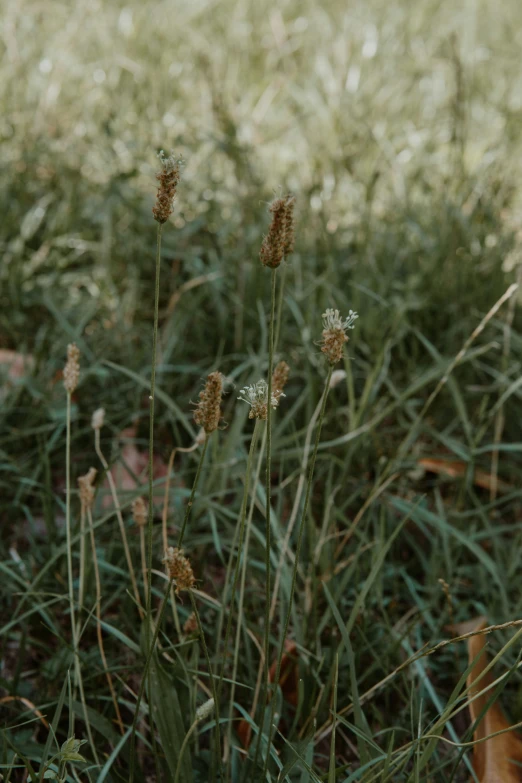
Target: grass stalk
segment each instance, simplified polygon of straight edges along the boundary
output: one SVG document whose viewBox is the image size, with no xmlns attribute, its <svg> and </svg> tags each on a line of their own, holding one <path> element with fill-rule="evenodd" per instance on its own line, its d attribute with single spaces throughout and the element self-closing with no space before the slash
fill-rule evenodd
<svg viewBox="0 0 522 783">
<path fill-rule="evenodd" d="M 96 548 L 94 529 L 91 510 L 87 508 L 88 519 L 90 531 L 90 537 L 95 580 L 96 598 L 97 639 L 101 658 L 114 707 L 117 721 L 120 732 L 123 735 L 125 731 L 113 683 L 111 674 L 109 670 L 105 653 L 103 639 L 101 623 L 101 583 Z"/>
<path fill-rule="evenodd" d="M 71 538 L 71 467 L 70 462 L 71 440 L 71 392 L 67 392 L 66 429 L 66 534 L 67 556 L 68 584 L 69 606 L 73 649 L 75 658 L 77 654 L 77 633 L 75 619 L 75 608 L 73 582 L 72 547 Z M 74 715 L 73 717 L 73 730 L 74 728 Z"/>
<path fill-rule="evenodd" d="M 130 742 L 130 774 L 129 783 L 133 783 L 135 771 L 135 757 L 136 729 L 139 718 L 140 707 L 149 673 L 150 662 L 156 645 L 168 600 L 173 582 L 173 580 L 169 579 L 160 607 L 158 616 L 151 642 L 149 646 L 137 698 L 131 731 Z M 153 719 L 150 707 L 150 695 L 149 698 L 149 719 L 151 723 L 151 732 L 154 731 L 152 724 Z M 150 637 L 150 624 L 147 617 L 147 622 L 149 626 L 148 631 Z"/>
<path fill-rule="evenodd" d="M 274 688 L 277 689 L 280 677 L 285 641 L 287 636 L 295 591 L 300 554 L 305 523 L 307 517 L 316 460 L 322 427 L 333 368 L 330 363 L 324 389 L 314 447 L 310 464 L 303 510 L 298 530 L 298 537 L 293 568 L 290 594 L 277 658 L 276 675 L 274 681 Z M 266 779 L 268 768 L 273 731 L 273 723 L 276 699 L 272 693 L 270 708 L 270 717 L 268 729 L 268 740 L 262 780 Z M 264 726 L 260 722 L 260 735 Z"/>
<path fill-rule="evenodd" d="M 246 526 L 243 561 L 239 594 L 238 611 L 238 619 L 234 649 L 233 662 L 233 669 L 231 679 L 231 691 L 229 701 L 229 720 L 227 726 L 227 747 L 231 748 L 231 741 L 233 710 L 238 663 L 241 631 L 241 621 L 243 610 L 250 538 L 253 513 L 255 506 L 255 490 L 252 494 Z M 265 428 L 253 483 L 255 489 L 259 479 L 266 442 L 266 428 Z M 230 755 L 228 760 L 226 780 L 230 778 Z M 257 698 L 254 698 L 254 702 L 251 715 L 255 714 L 255 710 L 257 705 Z M 263 665 L 263 656 L 261 656 L 259 672 L 262 673 Z"/>
<path fill-rule="evenodd" d="M 108 481 L 122 540 L 127 565 L 134 595 L 141 620 L 144 615 L 135 574 L 124 522 L 122 514 L 116 486 L 108 463 L 101 449 L 100 436 L 100 430 L 98 427 L 95 431 L 95 449 L 98 457 L 105 471 Z"/>
<path fill-rule="evenodd" d="M 181 548 L 193 505 L 194 499 L 200 476 L 208 444 L 209 437 L 207 436 L 203 444 L 194 481 L 189 499 L 186 508 L 183 523 L 179 535 L 177 544 L 178 548 Z"/>
<path fill-rule="evenodd" d="M 212 670 L 211 662 L 205 636 L 195 598 L 192 590 L 188 590 L 193 612 L 195 616 L 201 642 L 209 673 L 212 696 L 214 700 L 215 730 L 215 751 L 213 755 L 212 770 L 212 780 L 216 781 L 216 767 L 220 767 L 221 763 L 221 740 L 218 695 L 214 676 Z"/>
<path fill-rule="evenodd" d="M 80 615 L 82 611 L 84 603 L 85 585 L 85 537 L 86 533 L 85 528 L 85 509 L 82 503 L 80 517 L 80 549 L 79 572 L 78 601 L 77 635 L 78 638 L 80 632 L 81 620 Z"/>
<path fill-rule="evenodd" d="M 159 298 L 161 255 L 161 246 L 162 224 L 158 222 L 157 232 L 155 275 L 154 315 L 151 366 L 151 376 L 149 400 L 149 443 L 148 466 L 148 510 L 147 533 L 147 604 L 146 608 L 147 620 L 147 641 L 150 642 L 150 637 L 152 614 L 151 609 L 152 587 L 152 561 L 153 537 L 153 464 L 155 393 L 159 308 Z"/>
<path fill-rule="evenodd" d="M 230 602 L 224 640 L 223 657 L 217 692 L 218 700 L 221 696 L 228 646 L 232 622 L 233 609 L 240 569 L 243 542 L 248 501 L 252 471 L 253 461 L 258 439 L 260 426 L 260 420 L 257 418 L 251 440 L 246 467 L 245 482 L 239 522 L 239 533 L 238 548 L 231 592 Z M 233 556 L 232 550 L 230 562 L 232 562 Z"/>
<path fill-rule="evenodd" d="M 271 429 L 272 421 L 272 386 L 274 339 L 274 329 L 276 294 L 276 267 L 271 272 L 271 284 L 270 315 L 268 345 L 268 394 L 266 452 L 266 501 L 265 526 L 266 530 L 265 549 L 265 607 L 264 650 L 264 671 L 260 727 L 263 725 L 268 690 L 269 670 L 270 615 L 271 588 L 270 567 L 271 535 L 271 465 L 272 433 Z M 262 730 L 261 729 L 256 740 L 255 758 L 254 765 L 257 761 L 260 747 Z"/>
</svg>

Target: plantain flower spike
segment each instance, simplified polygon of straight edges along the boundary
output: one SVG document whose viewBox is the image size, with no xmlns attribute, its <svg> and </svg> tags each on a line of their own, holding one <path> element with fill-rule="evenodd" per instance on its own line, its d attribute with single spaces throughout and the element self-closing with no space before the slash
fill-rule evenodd
<svg viewBox="0 0 522 783">
<path fill-rule="evenodd" d="M 337 364 L 342 358 L 344 345 L 349 339 L 346 333 L 347 330 L 353 329 L 355 320 L 359 317 L 357 313 L 350 309 L 347 318 L 343 320 L 338 310 L 329 308 L 323 315 L 323 330 L 322 335 L 321 350 L 326 356 L 331 365 Z"/>
<path fill-rule="evenodd" d="M 157 190 L 156 201 L 152 210 L 154 218 L 159 224 L 164 224 L 173 212 L 173 206 L 179 181 L 181 174 L 181 160 L 172 155 L 167 158 L 162 150 L 158 156 L 160 160 L 161 167 L 156 175 L 159 185 Z"/>
<path fill-rule="evenodd" d="M 220 372 L 216 371 L 209 374 L 204 388 L 199 395 L 199 401 L 194 412 L 194 420 L 204 431 L 208 435 L 215 431 L 218 427 L 221 416 L 221 403 L 223 391 L 224 377 Z"/>
</svg>

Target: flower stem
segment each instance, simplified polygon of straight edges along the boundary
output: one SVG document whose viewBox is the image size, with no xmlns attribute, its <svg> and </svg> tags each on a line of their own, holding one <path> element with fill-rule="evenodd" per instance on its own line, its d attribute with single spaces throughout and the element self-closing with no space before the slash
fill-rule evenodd
<svg viewBox="0 0 522 783">
<path fill-rule="evenodd" d="M 214 700 L 215 728 L 215 752 L 213 756 L 213 764 L 212 779 L 216 781 L 216 765 L 215 760 L 217 759 L 217 765 L 221 766 L 221 738 L 220 731 L 219 708 L 217 692 L 216 686 L 207 645 L 199 613 L 193 592 L 192 590 L 188 590 L 191 602 L 193 611 L 197 622 L 200 638 L 209 672 L 211 686 L 212 696 Z"/>
<path fill-rule="evenodd" d="M 297 576 L 303 533 L 310 500 L 313 477 L 323 421 L 333 368 L 330 363 L 323 394 L 323 396 L 312 457 L 310 465 L 303 510 L 299 526 L 295 557 L 293 568 L 290 594 L 277 661 L 275 681 L 273 686 L 277 689 L 280 677 L 282 661 L 292 608 Z M 274 693 L 271 699 L 267 749 L 263 772 L 262 780 L 266 779 L 270 755 L 270 748 L 272 740 L 272 732 L 276 700 Z M 261 723 L 260 728 L 260 735 L 263 727 Z"/>
<path fill-rule="evenodd" d="M 104 647 L 101 623 L 101 583 L 99 571 L 93 522 L 91 511 L 87 508 L 93 562 L 96 590 L 96 604 L 97 636 L 99 649 L 101 658 L 114 707 L 119 728 L 122 735 L 125 733 L 119 706 L 114 688 L 112 677 L 108 667 Z"/>
<path fill-rule="evenodd" d="M 143 619 L 143 611 L 142 607 L 130 551 L 116 486 L 108 463 L 101 449 L 100 436 L 100 429 L 95 429 L 95 449 L 98 457 L 105 471 L 109 485 L 122 540 L 128 570 L 136 602 L 141 619 Z"/>
<path fill-rule="evenodd" d="M 233 608 L 239 575 L 244 534 L 246 516 L 253 462 L 253 456 L 254 456 L 259 434 L 259 418 L 256 421 L 251 441 L 247 460 L 245 480 L 239 525 L 239 534 L 238 549 L 231 593 L 230 603 L 225 634 L 222 663 L 217 692 L 218 700 L 221 696 L 227 651 L 232 622 Z M 233 551 L 231 555 L 231 561 L 233 556 Z"/>
<path fill-rule="evenodd" d="M 266 530 L 265 551 L 265 587 L 264 652 L 264 670 L 260 728 L 256 744 L 254 765 L 256 764 L 259 752 L 268 689 L 269 669 L 270 614 L 271 587 L 270 570 L 271 535 L 271 454 L 272 440 L 271 436 L 272 410 L 272 386 L 274 339 L 274 330 L 276 295 L 276 267 L 271 272 L 271 289 L 269 335 L 268 383 L 267 431 L 266 446 L 266 499 L 265 526 Z"/>
<path fill-rule="evenodd" d="M 203 444 L 197 469 L 196 474 L 187 506 L 185 512 L 183 523 L 179 534 L 177 546 L 181 548 L 192 508 L 194 499 L 202 468 L 208 444 L 209 436 L 207 435 Z"/>
<path fill-rule="evenodd" d="M 153 524 L 153 449 L 154 429 L 155 391 L 159 310 L 160 265 L 161 255 L 161 240 L 162 224 L 158 222 L 155 273 L 154 319 L 151 370 L 151 377 L 149 401 L 150 416 L 149 439 L 148 472 L 148 515 L 147 536 L 148 540 L 147 587 L 147 641 L 149 642 L 150 636 L 152 613 L 151 608 L 152 588 L 151 590 L 152 574 Z"/>
<path fill-rule="evenodd" d="M 150 663 L 154 652 L 170 592 L 173 580 L 169 579 L 168 584 L 163 597 L 153 635 L 151 644 L 148 648 L 147 656 L 137 698 L 131 731 L 130 752 L 130 774 L 129 783 L 133 783 L 134 777 L 136 729 L 139 716 L 139 712 L 146 682 L 148 678 Z M 150 688 L 149 690 L 149 718 L 152 724 L 153 719 L 150 707 Z M 147 617 L 148 629 L 148 633 L 150 636 L 150 624 Z M 153 729 L 151 725 L 151 733 Z"/>
<path fill-rule="evenodd" d="M 74 593 L 73 588 L 73 575 L 72 554 L 71 531 L 71 474 L 70 458 L 71 444 L 71 393 L 67 392 L 66 433 L 66 531 L 67 553 L 68 587 L 72 639 L 72 641 L 75 657 L 77 653 L 77 634 L 75 620 Z M 73 716 L 73 730 L 74 728 L 74 714 Z"/>
</svg>

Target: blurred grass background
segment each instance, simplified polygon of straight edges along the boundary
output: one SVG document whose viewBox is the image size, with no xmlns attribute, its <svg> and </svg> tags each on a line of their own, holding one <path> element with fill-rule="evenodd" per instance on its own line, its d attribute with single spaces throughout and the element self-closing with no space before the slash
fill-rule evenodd
<svg viewBox="0 0 522 783">
<path fill-rule="evenodd" d="M 170 404 L 159 404 L 157 449 L 166 462 L 172 446 L 189 444 L 195 432 L 189 411 L 203 376 L 217 366 L 238 385 L 256 378 L 266 366 L 267 277 L 258 261 L 259 245 L 267 226 L 266 203 L 283 188 L 297 195 L 297 249 L 286 267 L 279 354 L 293 366 L 286 411 L 279 411 L 275 434 L 278 514 L 284 517 L 283 478 L 297 475 L 300 449 L 321 388 L 320 315 L 327 306 L 357 310 L 361 315 L 351 341 L 348 383 L 336 390 L 324 430 L 314 502 L 315 519 L 328 519 L 343 534 L 389 462 L 401 474 L 392 496 L 382 495 L 344 554 L 353 565 L 328 583 L 345 617 L 381 543 L 389 537 L 406 505 L 422 495 L 422 506 L 391 549 L 358 623 L 354 648 L 361 691 L 400 663 L 400 641 L 389 645 L 390 630 L 415 607 L 413 630 L 406 624 L 413 647 L 442 636 L 450 616 L 438 578 L 449 582 L 457 620 L 482 612 L 499 622 L 519 617 L 521 602 L 517 573 L 520 544 L 520 371 L 522 336 L 516 313 L 508 357 L 503 352 L 505 308 L 489 323 L 473 354 L 437 399 L 410 450 L 396 462 L 396 450 L 436 382 L 476 325 L 516 276 L 520 260 L 521 6 L 516 2 L 405 0 L 251 2 L 247 0 L 156 2 L 5 2 L 0 55 L 0 204 L 0 347 L 35 357 L 31 374 L 5 385 L 0 415 L 2 534 L 6 567 L 34 577 L 61 540 L 59 520 L 63 502 L 64 397 L 58 378 L 68 341 L 76 340 L 82 352 L 82 382 L 75 405 L 74 452 L 76 475 L 93 463 L 90 413 L 101 405 L 107 409 L 106 449 L 115 435 L 141 417 L 137 442 L 145 447 L 153 285 L 155 156 L 160 149 L 181 154 L 186 162 L 174 217 L 163 233 L 160 386 Z M 231 393 L 227 399 L 221 457 L 208 475 L 193 535 L 199 558 L 212 552 L 207 579 L 213 580 L 231 540 L 245 455 L 244 416 Z M 324 633 L 330 618 L 319 581 L 332 571 L 333 545 L 314 560 L 315 535 L 311 527 L 303 576 L 312 580 L 312 614 L 294 618 L 299 642 L 307 652 L 308 709 L 326 681 L 317 714 L 326 720 L 331 683 Z M 18 650 L 23 636 L 26 663 L 2 673 L 6 691 L 52 702 L 67 666 L 36 623 L 3 633 L 4 652 Z M 368 719 L 377 734 L 393 720 L 406 731 L 437 703 L 418 704 L 406 674 L 393 691 L 370 706 Z M 473 483 L 473 468 L 490 469 L 495 415 L 505 394 L 505 420 L 499 474 L 510 490 L 494 501 Z M 417 462 L 422 457 L 464 460 L 466 475 L 457 482 L 423 473 Z M 435 688 L 449 694 L 458 675 L 453 649 L 430 662 Z M 513 719 L 522 719 L 516 672 L 508 689 Z M 253 649 L 245 657 L 241 678 L 248 683 L 255 675 Z M 194 464 L 182 465 L 177 510 Z M 245 623 L 257 621 L 255 585 Z M 111 543 L 106 562 L 123 561 L 122 553 Z M 18 598 L 4 594 L 4 611 L 12 613 Z M 121 617 L 127 635 L 137 636 L 129 617 Z M 34 676 L 35 661 L 46 659 L 48 669 Z M 256 553 L 254 573 L 262 580 L 261 552 Z M 108 360 L 128 369 L 131 377 L 103 363 Z M 13 567 L 11 548 L 23 562 Z M 340 756 L 351 760 L 349 742 Z"/>
</svg>

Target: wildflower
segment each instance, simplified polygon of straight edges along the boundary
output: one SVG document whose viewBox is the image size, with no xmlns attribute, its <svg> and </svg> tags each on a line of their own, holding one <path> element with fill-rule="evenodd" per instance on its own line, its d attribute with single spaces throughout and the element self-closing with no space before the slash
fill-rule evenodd
<svg viewBox="0 0 522 783">
<path fill-rule="evenodd" d="M 181 173 L 181 160 L 177 159 L 172 155 L 166 158 L 163 151 L 160 151 L 159 156 L 161 168 L 156 174 L 156 178 L 159 182 L 155 204 L 152 210 L 154 218 L 158 223 L 162 224 L 166 222 L 173 211 L 173 205 Z"/>
<path fill-rule="evenodd" d="M 82 506 L 86 509 L 91 507 L 94 499 L 95 490 L 93 485 L 98 471 L 92 466 L 87 473 L 83 476 L 78 477 L 77 482 L 78 482 L 80 499 Z"/>
<path fill-rule="evenodd" d="M 290 369 L 288 364 L 284 361 L 280 361 L 275 368 L 272 377 L 272 395 L 278 402 L 283 394 L 283 390 L 288 380 Z"/>
<path fill-rule="evenodd" d="M 267 420 L 268 406 L 268 383 L 264 380 L 259 380 L 254 384 L 246 387 L 240 391 L 240 395 L 237 399 L 244 401 L 251 407 L 249 414 L 249 419 L 257 418 L 263 420 Z M 285 396 L 281 391 L 277 397 L 273 392 L 271 398 L 271 405 L 274 409 L 278 407 L 280 397 Z"/>
<path fill-rule="evenodd" d="M 138 527 L 144 527 L 147 523 L 147 507 L 142 497 L 138 497 L 133 500 L 132 505 L 132 510 L 133 520 Z"/>
<path fill-rule="evenodd" d="M 360 316 L 351 309 L 347 318 L 343 320 L 338 310 L 327 309 L 323 316 L 323 326 L 321 351 L 326 355 L 328 360 L 331 365 L 338 363 L 342 357 L 344 345 L 349 339 L 345 332 L 349 329 L 353 329 L 355 320 Z"/>
<path fill-rule="evenodd" d="M 167 547 L 163 561 L 166 566 L 167 573 L 170 579 L 176 580 L 176 594 L 183 590 L 189 590 L 193 588 L 195 584 L 195 579 L 189 559 L 183 554 L 183 550 L 176 547 Z"/>
<path fill-rule="evenodd" d="M 215 704 L 214 699 L 210 698 L 199 707 L 196 711 L 195 717 L 197 722 L 204 720 L 210 716 L 213 713 Z"/>
<path fill-rule="evenodd" d="M 194 415 L 194 419 L 197 424 L 203 428 L 204 432 L 208 435 L 217 429 L 221 415 L 220 407 L 223 390 L 224 377 L 220 372 L 216 371 L 209 374 L 204 388 L 199 395 L 199 400 Z"/>
<path fill-rule="evenodd" d="M 102 428 L 104 424 L 105 411 L 104 408 L 100 408 L 95 410 L 92 416 L 91 422 L 91 426 L 93 430 L 98 430 Z"/>
<path fill-rule="evenodd" d="M 79 362 L 80 352 L 75 343 L 70 343 L 67 348 L 67 361 L 63 373 L 63 382 L 67 393 L 72 394 L 75 390 L 78 384 L 79 379 L 80 367 Z"/>
<path fill-rule="evenodd" d="M 272 218 L 271 224 L 267 234 L 263 240 L 260 251 L 260 259 L 263 265 L 273 269 L 278 267 L 282 262 L 284 255 L 293 251 L 294 241 L 294 234 L 293 211 L 295 201 L 295 197 L 288 196 L 284 198 L 274 199 L 269 208 Z"/>
</svg>

